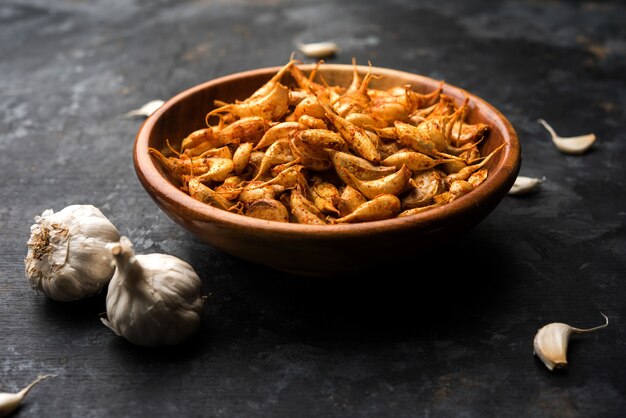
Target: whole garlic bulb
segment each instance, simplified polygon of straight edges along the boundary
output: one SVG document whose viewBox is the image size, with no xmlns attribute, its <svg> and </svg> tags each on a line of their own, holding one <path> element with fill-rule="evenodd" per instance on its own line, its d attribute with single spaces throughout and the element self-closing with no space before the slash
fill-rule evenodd
<svg viewBox="0 0 626 418">
<path fill-rule="evenodd" d="M 200 325 L 204 302 L 201 280 L 191 265 L 177 257 L 167 254 L 135 254 L 131 241 L 123 235 L 119 242 L 106 245 L 118 266 L 109 284 L 106 302 L 107 319 L 101 318 L 102 322 L 118 335 L 137 345 L 152 347 L 162 345 L 175 345 L 182 342 L 196 332 Z"/>
<path fill-rule="evenodd" d="M 25 270 L 32 287 L 42 292 L 52 299 L 59 301 L 74 301 L 98 293 L 112 278 L 115 268 L 111 263 L 112 258 L 106 247 L 107 243 L 119 241 L 119 233 L 115 226 L 105 217 L 99 209 L 91 205 L 70 205 L 56 213 L 51 209 L 45 210 L 41 216 L 35 216 L 35 223 L 30 228 L 30 237 L 27 243 L 28 251 L 25 260 Z"/>
</svg>

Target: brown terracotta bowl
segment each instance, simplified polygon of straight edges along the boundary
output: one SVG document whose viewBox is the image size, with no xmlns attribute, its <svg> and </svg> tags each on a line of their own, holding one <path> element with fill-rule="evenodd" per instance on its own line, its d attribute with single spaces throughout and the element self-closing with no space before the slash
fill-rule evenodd
<svg viewBox="0 0 626 418">
<path fill-rule="evenodd" d="M 247 97 L 278 71 L 282 67 L 269 67 L 233 74 L 209 81 L 186 90 L 170 99 L 144 122 L 137 135 L 134 147 L 134 166 L 140 182 L 159 207 L 172 219 L 191 233 L 215 248 L 240 258 L 280 270 L 302 275 L 330 277 L 369 268 L 415 256 L 417 250 L 432 247 L 457 237 L 476 225 L 492 212 L 505 196 L 515 181 L 521 165 L 521 150 L 515 130 L 506 118 L 495 108 L 480 98 L 460 88 L 445 83 L 443 91 L 460 105 L 467 94 L 470 98 L 469 123 L 484 122 L 491 126 L 490 134 L 480 145 L 481 155 L 485 155 L 502 144 L 506 144 L 485 166 L 489 171 L 488 178 L 473 191 L 449 203 L 415 215 L 385 220 L 349 224 L 309 225 L 268 221 L 228 212 L 195 200 L 177 186 L 148 152 L 149 147 L 164 149 L 167 139 L 175 149 L 191 131 L 205 127 L 205 116 L 213 107 L 213 99 L 230 102 Z M 440 85 L 440 81 L 407 72 L 374 67 L 373 72 L 384 77 L 372 80 L 370 87 L 383 89 L 409 84 L 418 92 L 431 92 Z M 349 85 L 352 78 L 353 66 L 345 64 L 323 64 L 318 73 L 331 85 Z M 288 85 L 292 80 L 287 73 L 280 82 Z M 309 72 L 314 65 L 299 65 L 303 71 Z M 358 66 L 363 75 L 368 71 L 368 67 Z"/>
</svg>

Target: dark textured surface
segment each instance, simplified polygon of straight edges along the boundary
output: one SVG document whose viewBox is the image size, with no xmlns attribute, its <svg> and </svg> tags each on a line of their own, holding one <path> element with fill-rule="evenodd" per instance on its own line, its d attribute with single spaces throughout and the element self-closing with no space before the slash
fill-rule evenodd
<svg viewBox="0 0 626 418">
<path fill-rule="evenodd" d="M 625 180 L 626 7 L 623 2 L 509 1 L 366 2 L 349 1 L 89 1 L 8 0 L 0 3 L 0 254 L 0 391 L 15 391 L 43 372 L 57 375 L 34 388 L 16 417 L 189 417 L 193 416 L 430 417 L 617 417 L 626 414 L 626 285 Z M 361 277 L 327 280 L 290 276 L 235 259 L 197 241 L 160 212 L 139 184 L 132 165 L 131 150 L 141 119 L 120 119 L 121 114 L 155 98 L 165 99 L 195 84 L 228 73 L 285 63 L 297 43 L 322 40 L 338 41 L 342 51 L 328 62 L 350 63 L 352 59 L 427 75 L 470 90 L 499 108 L 516 128 L 522 143 L 522 175 L 547 178 L 537 194 L 508 198 L 483 222 L 443 253 L 417 254 L 412 266 L 396 266 Z M 186 344 L 171 350 L 145 350 L 128 344 L 100 323 L 104 295 L 75 303 L 57 303 L 32 290 L 25 279 L 23 262 L 32 219 L 43 211 L 82 203 L 95 204 L 142 253 L 166 252 L 190 262 L 202 277 L 209 298 L 201 332 Z M 552 374 L 532 355 L 532 337 L 539 326 L 556 320 L 585 328 L 602 323 L 601 311 L 612 321 L 607 329 L 573 339 L 568 353 L 570 369 Z M 563 137 L 595 132 L 599 138 L 590 153 L 569 157 L 556 150 L 537 118 L 545 118 Z"/>
</svg>

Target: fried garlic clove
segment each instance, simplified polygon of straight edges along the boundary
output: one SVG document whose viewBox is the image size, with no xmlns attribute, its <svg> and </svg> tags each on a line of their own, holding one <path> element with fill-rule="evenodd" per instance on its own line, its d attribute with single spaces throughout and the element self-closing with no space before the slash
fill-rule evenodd
<svg viewBox="0 0 626 418">
<path fill-rule="evenodd" d="M 270 221 L 274 221 L 286 223 L 289 222 L 289 213 L 285 206 L 280 201 L 273 199 L 260 199 L 251 203 L 245 211 L 244 214 L 247 216 Z"/>
<path fill-rule="evenodd" d="M 337 206 L 340 216 L 343 217 L 353 212 L 359 206 L 367 201 L 367 198 L 363 194 L 353 187 L 347 184 L 341 191 L 341 192 Z"/>
<path fill-rule="evenodd" d="M 456 199 L 474 190 L 474 185 L 468 181 L 464 180 L 455 180 L 450 186 L 448 191 L 451 195 L 451 201 Z"/>
<path fill-rule="evenodd" d="M 227 158 L 213 157 L 211 158 L 207 158 L 206 161 L 208 168 L 207 172 L 197 177 L 198 180 L 202 182 L 209 181 L 223 182 L 227 178 L 234 168 L 234 164 L 232 159 Z"/>
<path fill-rule="evenodd" d="M 244 142 L 239 145 L 235 151 L 232 159 L 233 161 L 233 167 L 234 171 L 237 175 L 241 175 L 248 166 L 249 161 L 250 162 L 253 144 L 249 142 Z"/>
<path fill-rule="evenodd" d="M 315 171 L 323 171 L 327 170 L 333 166 L 333 164 L 330 158 L 323 148 L 313 146 L 302 141 L 298 136 L 294 136 L 290 141 L 291 150 L 293 155 L 299 163 L 308 169 Z"/>
<path fill-rule="evenodd" d="M 239 201 L 246 205 L 250 204 L 257 200 L 264 199 L 275 199 L 275 193 L 271 185 L 265 185 L 264 182 L 258 181 L 252 181 L 244 186 L 238 197 Z"/>
<path fill-rule="evenodd" d="M 383 102 L 370 106 L 367 111 L 374 119 L 378 121 L 378 125 L 386 126 L 392 124 L 397 120 L 407 120 L 409 116 L 406 106 L 404 104 L 396 102 Z M 377 125 L 368 125 L 372 127 Z"/>
<path fill-rule="evenodd" d="M 369 113 L 351 113 L 345 116 L 347 121 L 359 127 L 365 129 L 372 128 L 382 128 L 386 125 L 384 121 L 377 119 Z"/>
<path fill-rule="evenodd" d="M 330 148 L 326 148 L 326 152 L 330 154 L 333 165 L 337 174 L 344 183 L 356 187 L 348 173 L 361 180 L 372 180 L 381 178 L 397 171 L 395 167 L 390 167 L 373 164 L 366 160 L 350 153 L 334 150 Z"/>
<path fill-rule="evenodd" d="M 306 179 L 302 173 L 302 171 L 305 167 L 299 164 L 295 164 L 287 167 L 283 169 L 273 178 L 253 187 L 262 187 L 279 186 L 283 189 L 290 189 L 296 187 L 304 187 L 306 184 Z"/>
<path fill-rule="evenodd" d="M 258 143 L 270 127 L 266 119 L 261 116 L 247 116 L 249 117 L 244 117 L 224 127 L 219 133 L 220 142 L 223 144 L 238 144 L 244 142 L 251 142 L 254 144 Z"/>
<path fill-rule="evenodd" d="M 294 160 L 290 145 L 290 141 L 287 139 L 279 139 L 268 147 L 261 159 L 258 170 L 253 179 L 253 180 L 257 180 L 273 166 L 276 165 L 290 162 Z"/>
<path fill-rule="evenodd" d="M 227 199 L 221 194 L 200 182 L 197 178 L 193 178 L 188 181 L 188 190 L 191 197 L 199 201 L 227 211 L 235 204 Z"/>
<path fill-rule="evenodd" d="M 445 191 L 443 176 L 439 170 L 433 169 L 422 171 L 422 172 L 415 173 L 408 183 L 409 192 L 404 195 L 401 200 L 403 209 L 410 209 L 428 206 L 432 201 L 435 196 Z"/>
<path fill-rule="evenodd" d="M 298 122 L 292 121 L 294 122 L 281 122 L 271 127 L 265 132 L 261 138 L 254 147 L 254 150 L 258 150 L 269 147 L 271 145 L 275 142 L 280 139 L 288 139 L 291 133 L 297 131 L 303 130 L 307 128 L 306 126 Z"/>
<path fill-rule="evenodd" d="M 445 179 L 445 184 L 449 186 L 456 180 L 466 180 L 474 173 L 480 169 L 499 151 L 503 148 L 505 144 L 501 144 L 489 154 L 481 161 L 463 168 L 459 171 L 455 173 L 448 174 Z"/>
<path fill-rule="evenodd" d="M 266 120 L 275 120 L 279 119 L 288 111 L 289 105 L 289 88 L 277 82 L 268 93 L 264 96 L 257 97 L 252 100 L 241 102 L 226 104 L 210 111 L 206 116 L 207 121 L 212 115 L 227 114 L 235 116 L 241 119 L 249 117 L 260 117 Z"/>
<path fill-rule="evenodd" d="M 357 207 L 353 212 L 341 218 L 332 220 L 331 223 L 341 223 L 364 222 L 389 219 L 397 215 L 401 209 L 401 202 L 397 196 L 390 194 L 381 194 L 373 199 L 365 202 Z"/>
<path fill-rule="evenodd" d="M 182 140 L 181 147 L 181 152 L 194 156 L 208 149 L 216 148 L 224 144 L 221 141 L 219 135 L 219 127 L 211 127 L 195 130 Z"/>
<path fill-rule="evenodd" d="M 310 96 L 305 98 L 296 105 L 293 112 L 294 117 L 298 119 L 303 116 L 306 115 L 320 119 L 324 119 L 326 117 L 325 111 L 323 107 L 318 100 L 316 96 Z"/>
<path fill-rule="evenodd" d="M 251 95 L 245 101 L 249 102 L 268 95 L 275 87 L 281 80 L 284 74 L 288 72 L 294 65 L 296 61 L 294 59 L 290 59 L 273 77 Z"/>
<path fill-rule="evenodd" d="M 467 181 L 475 188 L 486 180 L 488 176 L 488 170 L 486 169 L 480 169 L 469 177 Z"/>
<path fill-rule="evenodd" d="M 320 100 L 321 105 L 324 107 L 326 116 L 349 145 L 359 156 L 373 163 L 378 163 L 380 160 L 380 154 L 377 148 L 377 144 L 365 129 L 358 127 L 337 114 L 328 103 Z"/>
<path fill-rule="evenodd" d="M 316 179 L 311 187 L 309 188 L 312 201 L 317 208 L 323 213 L 337 215 L 339 215 L 339 211 L 336 206 L 340 199 L 340 195 L 337 187 L 333 184 L 322 180 Z"/>
<path fill-rule="evenodd" d="M 309 129 L 321 129 L 328 130 L 328 127 L 325 121 L 321 118 L 317 118 L 309 115 L 303 114 L 296 120 L 300 123 L 304 125 Z"/>
<path fill-rule="evenodd" d="M 222 196 L 226 199 L 231 201 L 236 200 L 243 189 L 242 185 L 244 182 L 241 177 L 235 175 L 227 178 L 220 184 L 215 187 L 214 190 L 216 193 Z"/>
<path fill-rule="evenodd" d="M 397 195 L 404 191 L 412 175 L 412 171 L 403 165 L 397 172 L 376 180 L 362 181 L 350 173 L 346 173 L 358 190 L 369 199 L 373 199 L 382 194 L 386 194 Z"/>
<path fill-rule="evenodd" d="M 314 204 L 304 197 L 298 189 L 295 189 L 291 191 L 289 199 L 289 204 L 291 208 L 291 212 L 294 216 L 298 223 L 305 224 L 312 224 L 321 225 L 326 224 L 323 214 L 318 210 Z"/>
<path fill-rule="evenodd" d="M 233 159 L 233 155 L 232 152 L 228 146 L 222 146 L 218 148 L 207 149 L 196 157 L 203 158 L 217 157 L 220 158 Z"/>
<path fill-rule="evenodd" d="M 337 133 L 327 129 L 307 129 L 299 132 L 295 135 L 296 138 L 306 144 L 323 149 L 325 148 L 329 148 L 337 150 L 346 150 L 347 146 L 342 136 Z"/>
<path fill-rule="evenodd" d="M 447 158 L 433 158 L 425 154 L 411 150 L 405 149 L 397 152 L 382 160 L 380 164 L 384 166 L 393 166 L 399 169 L 405 164 L 411 171 L 419 171 L 431 169 L 440 164 L 456 161 L 455 159 Z"/>
</svg>

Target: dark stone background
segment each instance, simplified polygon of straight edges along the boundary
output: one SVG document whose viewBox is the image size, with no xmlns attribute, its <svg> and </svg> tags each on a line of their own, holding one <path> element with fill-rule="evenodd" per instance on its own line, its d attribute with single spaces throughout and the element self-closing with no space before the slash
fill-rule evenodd
<svg viewBox="0 0 626 418">
<path fill-rule="evenodd" d="M 242 417 L 273 416 L 296 417 L 617 417 L 626 414 L 626 337 L 625 333 L 626 269 L 625 198 L 626 5 L 619 1 L 315 1 L 157 1 L 5 0 L 0 3 L 0 319 L 0 391 L 15 391 L 43 372 L 58 375 L 35 386 L 16 417 Z M 120 115 L 153 99 L 165 99 L 198 83 L 233 72 L 285 64 L 298 41 L 313 42 L 333 39 L 342 49 L 330 62 L 371 64 L 419 73 L 465 88 L 496 106 L 511 120 L 522 142 L 522 175 L 547 178 L 537 193 L 523 197 L 508 196 L 489 217 L 440 255 L 420 256 L 409 266 L 395 266 L 360 277 L 330 280 L 296 277 L 238 260 L 196 240 L 162 213 L 143 190 L 135 175 L 130 151 L 142 119 L 122 119 Z M 201 332 L 187 343 L 170 350 L 148 350 L 134 347 L 99 323 L 104 307 L 104 295 L 74 303 L 55 303 L 30 288 L 24 274 L 24 258 L 32 219 L 49 207 L 57 211 L 70 204 L 94 204 L 144 253 L 165 251 L 195 266 L 210 296 Z M 609 328 L 571 340 L 568 372 L 550 373 L 532 354 L 532 336 L 541 325 L 555 320 L 586 328 L 603 323 L 602 312 L 610 318 Z M 599 140 L 587 154 L 575 156 L 560 154 L 537 119 L 545 118 L 563 137 L 595 132 Z"/>
</svg>

